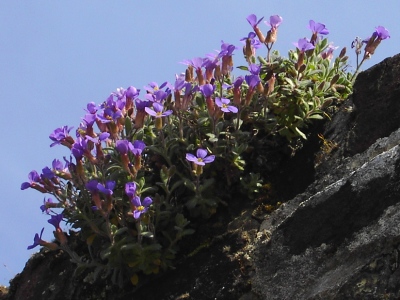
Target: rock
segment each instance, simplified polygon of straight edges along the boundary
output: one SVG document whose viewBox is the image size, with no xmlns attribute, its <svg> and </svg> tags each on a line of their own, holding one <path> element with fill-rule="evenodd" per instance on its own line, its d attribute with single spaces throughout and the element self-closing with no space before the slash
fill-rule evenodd
<svg viewBox="0 0 400 300">
<path fill-rule="evenodd" d="M 67 256 L 61 252 L 42 251 L 32 257 L 21 274 L 12 280 L 8 293 L 0 294 L 0 299 L 161 299 L 239 299 L 243 300 L 286 299 L 400 299 L 400 293 L 400 183 L 400 54 L 381 62 L 358 76 L 352 97 L 345 102 L 331 120 L 311 129 L 310 138 L 301 150 L 292 158 L 287 153 L 271 150 L 267 156 L 259 156 L 254 166 L 256 173 L 266 168 L 274 189 L 272 196 L 287 201 L 272 213 L 256 215 L 254 204 L 233 198 L 226 210 L 222 209 L 198 229 L 193 238 L 183 242 L 184 254 L 176 261 L 176 269 L 148 279 L 147 283 L 136 289 L 131 286 L 121 289 L 111 287 L 105 282 L 87 283 L 81 278 L 72 278 L 74 267 Z M 327 144 L 322 147 L 316 133 L 322 133 Z M 277 158 L 272 165 L 268 163 L 273 157 Z"/>
<path fill-rule="evenodd" d="M 398 267 L 398 256 L 400 248 L 400 152 L 400 104 L 400 54 L 360 74 L 355 86 L 354 101 L 354 109 L 350 114 L 348 109 L 338 113 L 327 127 L 325 137 L 334 139 L 339 145 L 339 149 L 316 168 L 316 181 L 309 186 L 304 193 L 298 195 L 267 218 L 260 227 L 260 232 L 268 232 L 269 238 L 258 242 L 252 255 L 255 272 L 252 278 L 252 292 L 259 295 L 260 299 L 398 299 L 400 295 L 400 271 Z M 351 107 L 351 99 L 345 107 Z"/>
</svg>

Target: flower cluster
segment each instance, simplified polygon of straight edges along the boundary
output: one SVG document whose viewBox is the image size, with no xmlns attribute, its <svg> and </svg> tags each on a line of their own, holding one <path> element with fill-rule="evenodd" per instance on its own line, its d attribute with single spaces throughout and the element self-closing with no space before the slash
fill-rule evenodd
<svg viewBox="0 0 400 300">
<path fill-rule="evenodd" d="M 265 36 L 259 26 L 262 20 L 253 14 L 246 17 L 253 30 L 241 39 L 247 65 L 237 67 L 245 71 L 245 75 L 233 76 L 235 45 L 222 41 L 219 52 L 183 61 L 185 72 L 176 76 L 173 83 L 165 82 L 160 85 L 153 81 L 143 88 L 144 95 L 136 87 L 120 88 L 113 92 L 101 103 L 88 102 L 82 120 L 73 135 L 73 127 L 65 126 L 56 129 L 50 134 L 51 146 L 61 145 L 70 149 L 70 155 L 43 168 L 41 173 L 30 171 L 27 182 L 21 184 L 21 190 L 31 188 L 53 197 L 44 197 L 40 210 L 50 216 L 49 223 L 55 227 L 55 242 L 50 243 L 42 240 L 43 229 L 34 238 L 34 243 L 28 247 L 44 246 L 52 250 L 63 249 L 80 268 L 96 268 L 121 280 L 124 285 L 127 278 L 134 284 L 138 284 L 138 276 L 153 274 L 170 267 L 178 249 L 177 244 L 183 237 L 195 232 L 189 220 L 193 218 L 206 218 L 215 213 L 219 203 L 235 198 L 237 191 L 233 186 L 248 186 L 241 197 L 258 193 L 257 184 L 261 177 L 246 169 L 246 163 L 258 144 L 253 142 L 260 136 L 284 135 L 292 146 L 307 138 L 306 129 L 313 119 L 320 119 L 333 112 L 335 105 L 346 99 L 352 88 L 351 75 L 346 71 L 347 59 L 345 48 L 333 59 L 335 47 L 324 37 L 330 33 L 324 24 L 310 20 L 311 39 L 303 38 L 294 43 L 296 48 L 289 51 L 289 58 L 284 58 L 272 49 L 278 38 L 278 29 L 284 20 L 280 15 L 273 15 L 265 23 L 269 28 Z M 64 219 L 88 246 L 78 253 L 68 245 L 68 235 L 59 226 Z M 381 41 L 389 37 L 388 31 L 380 26 L 366 42 L 364 58 L 371 56 Z M 267 51 L 265 57 L 255 55 L 265 47 Z M 360 52 L 362 42 L 357 40 L 356 51 Z"/>
<path fill-rule="evenodd" d="M 376 49 L 383 40 L 390 38 L 389 32 L 386 28 L 382 26 L 378 26 L 375 30 L 370 37 L 366 38 L 363 40 L 357 36 L 350 46 L 355 49 L 355 51 L 357 58 L 357 68 L 355 72 L 353 78 L 353 82 L 358 74 L 360 68 L 364 61 L 368 59 L 374 54 Z M 359 63 L 359 56 L 362 50 L 363 44 L 365 44 L 363 59 Z"/>
</svg>

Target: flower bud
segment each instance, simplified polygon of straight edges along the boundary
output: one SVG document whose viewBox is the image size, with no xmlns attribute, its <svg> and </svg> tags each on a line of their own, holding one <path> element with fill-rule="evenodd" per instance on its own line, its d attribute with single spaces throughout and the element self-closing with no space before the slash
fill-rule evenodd
<svg viewBox="0 0 400 300">
<path fill-rule="evenodd" d="M 247 60 L 250 60 L 252 56 L 253 57 L 255 53 L 254 49 L 251 44 L 251 39 L 249 38 L 246 39 L 246 44 L 243 49 L 243 52 Z"/>
<path fill-rule="evenodd" d="M 233 103 L 237 106 L 239 107 L 241 103 L 241 89 L 239 88 L 234 88 L 233 91 Z"/>
<path fill-rule="evenodd" d="M 200 176 L 203 172 L 203 166 L 199 165 L 193 163 L 193 165 L 194 171 L 196 176 Z"/>
<path fill-rule="evenodd" d="M 344 47 L 341 51 L 339 55 L 339 58 L 342 58 L 346 53 L 346 47 Z"/>
<path fill-rule="evenodd" d="M 190 65 L 189 65 L 185 72 L 185 81 L 189 82 L 193 82 L 193 67 Z"/>
<path fill-rule="evenodd" d="M 161 118 L 156 118 L 155 121 L 155 126 L 157 130 L 161 130 L 163 125 L 162 118 L 160 117 Z"/>
<path fill-rule="evenodd" d="M 147 115 L 147 114 L 144 110 L 142 111 L 138 110 L 135 117 L 134 124 L 134 128 L 137 129 L 143 128 L 144 124 L 144 121 Z"/>
<path fill-rule="evenodd" d="M 200 86 L 205 84 L 203 73 L 201 69 L 199 68 L 197 69 L 196 70 L 197 79 L 199 86 L 200 84 Z"/>
<path fill-rule="evenodd" d="M 231 55 L 227 55 L 222 57 L 222 65 L 221 72 L 223 75 L 227 75 L 231 72 L 233 65 L 233 60 Z"/>
<path fill-rule="evenodd" d="M 277 28 L 272 28 L 268 31 L 267 36 L 265 40 L 265 43 L 272 43 L 276 42 L 277 38 Z"/>
<path fill-rule="evenodd" d="M 67 239 L 65 233 L 59 228 L 57 228 L 55 232 L 54 230 L 54 235 L 57 240 L 58 241 L 59 241 L 61 245 L 66 245 L 67 243 Z"/>
<path fill-rule="evenodd" d="M 258 27 L 259 26 L 256 26 L 253 28 L 257 36 L 261 43 L 264 43 L 265 41 L 265 37 Z"/>
<path fill-rule="evenodd" d="M 249 88 L 246 95 L 245 102 L 245 104 L 247 107 L 250 103 L 254 94 L 255 93 L 254 88 Z"/>
<path fill-rule="evenodd" d="M 303 51 L 302 50 L 299 54 L 297 64 L 297 69 L 296 67 L 297 71 L 299 69 L 302 64 L 303 66 L 304 59 L 304 55 L 305 55 Z"/>
<path fill-rule="evenodd" d="M 140 170 L 141 168 L 141 162 L 142 158 L 141 160 L 141 155 L 136 155 L 135 158 L 135 168 L 136 170 Z"/>
<path fill-rule="evenodd" d="M 214 100 L 213 100 L 210 95 L 210 97 L 206 97 L 206 103 L 209 115 L 211 116 L 209 117 L 213 117 L 214 116 L 215 108 Z"/>
<path fill-rule="evenodd" d="M 181 107 L 181 96 L 180 91 L 176 91 L 178 90 L 174 91 L 174 107 L 176 111 L 179 111 Z"/>
<path fill-rule="evenodd" d="M 275 76 L 271 71 L 272 75 L 268 80 L 264 88 L 264 94 L 265 96 L 269 96 L 274 90 L 274 89 L 276 78 Z M 267 74 L 267 77 L 269 77 L 269 74 Z"/>
<path fill-rule="evenodd" d="M 214 78 L 219 81 L 221 79 L 222 75 L 221 73 L 221 69 L 220 65 L 217 65 L 215 69 L 214 70 Z"/>
</svg>

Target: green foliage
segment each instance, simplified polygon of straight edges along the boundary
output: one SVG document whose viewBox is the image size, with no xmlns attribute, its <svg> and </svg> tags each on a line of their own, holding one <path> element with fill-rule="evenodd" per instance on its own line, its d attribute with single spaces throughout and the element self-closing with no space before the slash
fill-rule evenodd
<svg viewBox="0 0 400 300">
<path fill-rule="evenodd" d="M 323 119 L 333 112 L 335 107 L 348 97 L 352 91 L 352 85 L 350 73 L 346 72 L 347 64 L 347 58 L 344 54 L 336 58 L 333 63 L 328 59 L 323 56 L 329 45 L 326 38 L 316 43 L 314 49 L 305 52 L 305 56 L 301 65 L 298 65 L 300 53 L 298 49 L 289 51 L 288 58 L 281 57 L 277 51 L 273 51 L 269 62 L 259 56 L 258 61 L 262 65 L 260 77 L 265 79 L 269 74 L 274 73 L 276 78 L 274 90 L 267 96 L 261 97 L 265 107 L 264 114 L 260 113 L 262 123 L 265 124 L 265 129 L 274 133 L 278 133 L 286 137 L 290 140 L 299 137 L 306 140 L 306 134 L 302 131 L 314 120 Z"/>
</svg>

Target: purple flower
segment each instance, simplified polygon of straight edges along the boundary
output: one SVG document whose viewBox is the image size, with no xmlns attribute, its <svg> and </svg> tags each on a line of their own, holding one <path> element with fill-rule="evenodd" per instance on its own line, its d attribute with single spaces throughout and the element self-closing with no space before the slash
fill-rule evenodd
<svg viewBox="0 0 400 300">
<path fill-rule="evenodd" d="M 87 104 L 87 111 L 91 114 L 95 114 L 97 112 L 98 108 L 98 106 L 93 102 L 91 102 Z"/>
<path fill-rule="evenodd" d="M 313 44 L 309 42 L 306 38 L 302 38 L 304 39 L 299 39 L 297 43 L 292 43 L 302 52 L 314 49 L 315 48 Z"/>
<path fill-rule="evenodd" d="M 91 137 L 87 135 L 85 137 L 86 140 L 89 140 L 96 144 L 101 144 L 101 142 L 105 141 L 109 138 L 110 134 L 111 133 L 106 132 L 102 132 L 96 137 Z"/>
<path fill-rule="evenodd" d="M 246 83 L 247 83 L 250 88 L 255 88 L 261 81 L 259 76 L 257 75 L 246 75 L 245 78 Z"/>
<path fill-rule="evenodd" d="M 262 19 L 257 20 L 257 18 L 255 14 L 251 14 L 246 18 L 249 23 L 253 28 L 257 26 L 263 19 L 264 17 L 260 18 Z"/>
<path fill-rule="evenodd" d="M 58 214 L 51 216 L 51 219 L 47 221 L 51 224 L 55 227 L 54 235 L 61 245 L 65 245 L 67 243 L 67 239 L 64 233 L 60 227 L 60 223 L 63 218 L 63 214 Z"/>
<path fill-rule="evenodd" d="M 149 207 L 153 201 L 150 197 L 146 197 L 141 201 L 139 196 L 134 196 L 131 200 L 131 202 L 134 207 L 133 213 L 135 219 L 139 219 L 141 215 L 147 212 Z"/>
<path fill-rule="evenodd" d="M 132 145 L 131 144 L 128 140 L 117 140 L 116 143 L 116 148 L 120 154 L 127 154 L 130 149 Z"/>
<path fill-rule="evenodd" d="M 200 87 L 200 89 L 201 93 L 206 97 L 211 97 L 213 95 L 215 88 L 216 87 L 211 84 L 205 84 Z"/>
<path fill-rule="evenodd" d="M 133 143 L 131 148 L 130 149 L 132 153 L 136 156 L 140 156 L 142 152 L 146 146 L 144 142 L 140 140 L 135 140 Z"/>
<path fill-rule="evenodd" d="M 329 34 L 329 32 L 327 28 L 326 28 L 324 24 L 320 23 L 316 23 L 315 21 L 311 20 L 310 19 L 308 28 L 314 33 L 312 34 L 318 34 L 325 35 Z"/>
<path fill-rule="evenodd" d="M 378 26 L 373 34 L 374 37 L 378 37 L 380 40 L 384 40 L 385 39 L 390 38 L 389 32 L 386 28 L 382 26 Z"/>
<path fill-rule="evenodd" d="M 207 163 L 210 163 L 214 161 L 215 157 L 215 155 L 211 155 L 207 156 L 208 153 L 207 150 L 199 148 L 196 153 L 196 156 L 192 155 L 194 154 L 188 153 L 186 155 L 186 159 L 191 162 L 192 162 L 197 165 L 203 166 Z"/>
<path fill-rule="evenodd" d="M 116 182 L 114 181 L 106 181 L 105 185 L 104 185 L 100 183 L 97 184 L 97 189 L 104 194 L 110 196 L 113 194 L 113 189 L 115 188 Z"/>
<path fill-rule="evenodd" d="M 145 107 L 145 111 L 150 115 L 156 118 L 159 118 L 169 116 L 171 113 L 172 115 L 172 110 L 170 110 L 163 112 L 163 108 L 164 108 L 162 104 L 155 102 L 153 104 L 153 109 L 149 108 L 150 107 Z"/>
<path fill-rule="evenodd" d="M 104 109 L 104 111 L 103 115 L 97 115 L 97 118 L 103 123 L 108 123 L 112 121 L 116 122 L 115 123 L 119 120 L 118 119 L 122 117 L 122 111 L 120 110 L 115 110 L 112 108 L 108 107 Z"/>
<path fill-rule="evenodd" d="M 48 223 L 52 224 L 55 228 L 55 229 L 59 229 L 60 227 L 60 222 L 61 222 L 63 218 L 63 214 L 57 214 L 50 217 L 52 218 L 48 220 Z"/>
<path fill-rule="evenodd" d="M 369 38 L 365 47 L 365 57 L 369 58 L 372 54 L 373 55 L 376 49 L 382 40 L 389 38 L 390 38 L 389 32 L 386 28 L 382 26 L 378 26 L 370 38 Z"/>
<path fill-rule="evenodd" d="M 149 85 L 144 87 L 147 92 L 153 94 L 157 91 L 167 86 L 168 88 L 169 84 L 170 83 L 166 82 L 162 83 L 159 87 L 156 82 L 151 82 L 148 84 Z"/>
<path fill-rule="evenodd" d="M 363 40 L 359 37 L 356 37 L 353 41 L 351 45 L 351 48 L 355 48 L 355 51 L 358 56 L 361 52 L 361 51 L 363 44 L 367 44 L 370 38 L 367 38 Z"/>
<path fill-rule="evenodd" d="M 47 198 L 49 199 L 47 201 L 44 197 L 43 203 L 44 204 L 40 206 L 41 211 L 47 213 L 45 214 L 49 214 L 50 210 L 51 206 L 52 208 L 54 203 L 51 198 Z"/>
<path fill-rule="evenodd" d="M 261 65 L 255 64 L 250 64 L 248 68 L 249 72 L 253 75 L 259 75 L 261 69 Z"/>
<path fill-rule="evenodd" d="M 96 120 L 96 114 L 88 113 L 90 114 L 86 114 L 82 119 L 86 125 L 87 126 L 88 126 L 92 127 Z"/>
<path fill-rule="evenodd" d="M 32 187 L 36 185 L 36 184 L 41 182 L 41 179 L 38 173 L 34 170 L 28 174 L 28 176 L 29 182 L 25 182 L 21 184 L 21 190 L 24 190 L 30 187 Z"/>
<path fill-rule="evenodd" d="M 282 23 L 283 19 L 281 16 L 277 15 L 272 15 L 274 16 L 270 16 L 270 19 L 268 23 L 268 21 L 264 21 L 264 23 L 270 26 L 274 29 L 278 28 L 281 23 Z"/>
<path fill-rule="evenodd" d="M 334 46 L 333 43 L 330 43 L 326 51 L 322 53 L 321 52 L 321 57 L 325 59 L 331 59 L 333 56 L 333 51 L 338 48 L 338 46 Z"/>
<path fill-rule="evenodd" d="M 170 91 L 168 88 L 166 91 L 160 90 L 154 92 L 154 95 L 155 101 L 160 103 L 168 97 L 170 93 Z"/>
<path fill-rule="evenodd" d="M 63 142 L 69 137 L 71 136 L 69 134 L 70 130 L 74 127 L 63 126 L 63 127 L 55 129 L 49 136 L 49 138 L 54 142 L 49 146 L 52 147 L 55 145 L 61 144 Z"/>
<path fill-rule="evenodd" d="M 125 184 L 125 192 L 131 200 L 135 195 L 136 193 L 136 183 L 134 182 L 129 182 Z"/>
<path fill-rule="evenodd" d="M 233 52 L 236 48 L 237 47 L 231 44 L 221 41 L 221 50 L 218 55 L 218 59 L 219 58 L 226 56 L 232 56 L 233 54 Z"/>
<path fill-rule="evenodd" d="M 126 92 L 126 90 L 124 88 L 120 87 L 121 88 L 117 88 L 115 93 L 114 91 L 111 95 L 115 96 L 116 97 L 118 98 L 116 99 L 120 99 L 118 100 L 125 98 Z"/>
<path fill-rule="evenodd" d="M 185 79 L 185 75 L 183 74 L 179 75 L 176 75 L 176 79 L 174 85 L 174 90 L 175 92 L 179 92 L 184 88 L 186 83 Z"/>
<path fill-rule="evenodd" d="M 34 237 L 34 243 L 26 248 L 28 249 L 26 250 L 30 250 L 36 247 L 37 246 L 42 244 L 45 243 L 42 239 L 42 235 L 44 230 L 44 227 L 43 227 L 40 233 L 40 235 L 39 235 L 36 233 Z"/>
<path fill-rule="evenodd" d="M 233 84 L 233 87 L 237 89 L 238 88 L 241 86 L 244 80 L 244 77 L 242 76 L 238 76 L 235 80 Z"/>
<path fill-rule="evenodd" d="M 93 179 L 89 181 L 88 181 L 85 186 L 89 191 L 93 193 L 97 193 L 99 189 L 98 188 L 98 184 L 99 184 L 97 180 Z"/>
<path fill-rule="evenodd" d="M 42 175 L 41 173 L 42 178 L 49 179 L 51 179 L 55 177 L 55 176 L 54 172 L 48 167 L 46 167 L 42 169 Z"/>
<path fill-rule="evenodd" d="M 140 92 L 140 89 L 136 89 L 135 87 L 131 86 L 129 86 L 126 91 L 126 97 L 133 99 L 134 99 L 138 97 Z"/>
<path fill-rule="evenodd" d="M 197 57 L 190 60 L 185 60 L 181 62 L 182 64 L 186 65 L 191 66 L 195 69 L 197 70 L 201 69 L 204 65 L 205 61 L 205 59 L 200 57 Z"/>
<path fill-rule="evenodd" d="M 58 159 L 54 159 L 52 163 L 53 170 L 60 171 L 66 171 L 68 170 L 67 166 L 64 166 L 63 163 L 59 160 Z"/>
<path fill-rule="evenodd" d="M 78 160 L 82 159 L 83 156 L 87 148 L 87 142 L 86 140 L 79 137 L 73 145 L 71 151 L 74 157 Z"/>
<path fill-rule="evenodd" d="M 225 98 L 221 98 L 217 97 L 215 100 L 215 104 L 219 107 L 220 107 L 221 111 L 228 113 L 230 112 L 237 113 L 239 109 L 234 106 L 230 105 L 229 106 L 230 100 Z"/>
<path fill-rule="evenodd" d="M 241 39 L 239 40 L 242 41 L 245 45 L 247 40 L 251 41 L 250 42 L 250 45 L 255 49 L 257 49 L 261 47 L 262 46 L 259 40 L 255 38 L 256 36 L 257 35 L 253 32 L 249 32 L 248 36 Z"/>
<path fill-rule="evenodd" d="M 204 63 L 203 64 L 205 68 L 206 72 L 211 72 L 220 64 L 217 57 L 211 58 L 208 57 L 204 59 Z"/>
</svg>

